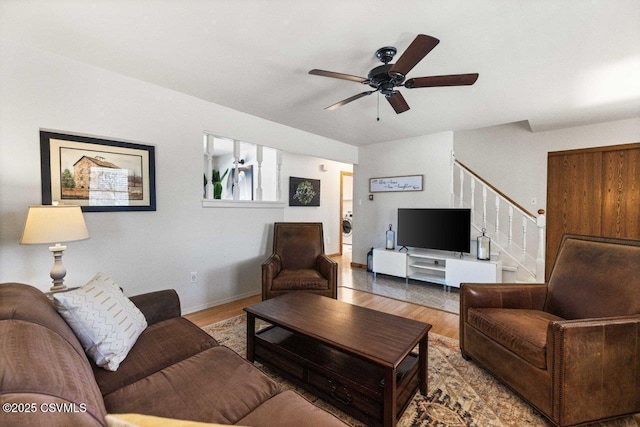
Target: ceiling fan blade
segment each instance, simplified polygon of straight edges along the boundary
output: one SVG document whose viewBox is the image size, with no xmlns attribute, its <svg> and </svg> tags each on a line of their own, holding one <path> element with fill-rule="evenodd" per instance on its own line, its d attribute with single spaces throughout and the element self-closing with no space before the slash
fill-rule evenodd
<svg viewBox="0 0 640 427">
<path fill-rule="evenodd" d="M 347 74 L 328 71 L 316 69 L 312 69 L 309 74 L 327 77 L 335 78 L 352 81 L 362 83 L 368 82 L 368 79 L 361 77 Z"/>
<path fill-rule="evenodd" d="M 479 73 L 469 73 L 471 74 L 448 75 L 423 77 L 413 78 L 406 81 L 404 85 L 405 87 L 410 89 L 414 88 L 433 87 L 450 86 L 473 85 L 479 77 Z"/>
<path fill-rule="evenodd" d="M 400 92 L 395 92 L 392 95 L 387 97 L 387 99 L 397 114 L 402 113 L 410 109 L 406 101 Z"/>
<path fill-rule="evenodd" d="M 390 75 L 399 74 L 403 76 L 406 76 L 410 70 L 428 54 L 439 42 L 439 40 L 433 37 L 423 34 L 419 34 L 400 57 L 396 63 L 392 67 L 389 72 Z"/>
<path fill-rule="evenodd" d="M 343 100 L 337 103 L 325 108 L 325 110 L 333 110 L 338 108 L 344 105 L 361 98 L 365 96 L 366 96 L 378 91 L 366 91 L 353 96 Z"/>
</svg>

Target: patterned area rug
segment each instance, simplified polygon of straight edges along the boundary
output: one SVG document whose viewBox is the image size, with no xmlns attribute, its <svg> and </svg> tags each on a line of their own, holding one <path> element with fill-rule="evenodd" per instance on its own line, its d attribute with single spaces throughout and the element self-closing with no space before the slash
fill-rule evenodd
<svg viewBox="0 0 640 427">
<path fill-rule="evenodd" d="M 428 395 L 416 394 L 398 423 L 398 427 L 440 427 L 545 426 L 552 425 L 521 399 L 472 362 L 465 361 L 460 354 L 457 341 L 430 332 L 428 354 Z M 225 345 L 244 357 L 246 356 L 246 317 L 242 315 L 202 328 L 221 344 Z M 348 424 L 355 427 L 366 427 L 364 424 L 347 415 L 315 396 L 295 386 L 264 366 L 256 364 L 284 388 L 294 389 L 318 406 L 334 414 Z M 632 416 L 610 422 L 592 424 L 601 427 L 638 427 Z"/>
</svg>

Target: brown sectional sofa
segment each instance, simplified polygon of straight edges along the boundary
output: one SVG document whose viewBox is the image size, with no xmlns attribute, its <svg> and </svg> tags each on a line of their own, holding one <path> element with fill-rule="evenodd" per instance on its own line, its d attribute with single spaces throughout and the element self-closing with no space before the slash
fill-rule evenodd
<svg viewBox="0 0 640 427">
<path fill-rule="evenodd" d="M 172 290 L 154 292 L 130 298 L 146 317 L 148 325 L 116 372 L 111 372 L 98 367 L 89 360 L 72 330 L 58 314 L 45 294 L 30 285 L 8 283 L 0 285 L 0 402 L 11 410 L 0 413 L 0 425 L 57 426 L 105 426 L 107 413 L 139 413 L 163 417 L 213 423 L 255 426 L 346 426 L 340 420 L 310 403 L 295 392 L 281 390 L 276 383 L 247 361 L 181 316 L 178 295 Z"/>
</svg>

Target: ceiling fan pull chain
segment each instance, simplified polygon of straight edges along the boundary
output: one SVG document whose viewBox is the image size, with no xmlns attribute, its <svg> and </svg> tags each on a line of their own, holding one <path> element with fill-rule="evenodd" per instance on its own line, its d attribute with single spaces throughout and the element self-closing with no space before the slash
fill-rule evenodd
<svg viewBox="0 0 640 427">
<path fill-rule="evenodd" d="M 379 112 L 380 111 L 379 107 L 380 101 L 379 103 L 380 97 L 380 92 L 378 92 L 377 101 L 377 119 L 378 123 L 380 121 Z"/>
</svg>

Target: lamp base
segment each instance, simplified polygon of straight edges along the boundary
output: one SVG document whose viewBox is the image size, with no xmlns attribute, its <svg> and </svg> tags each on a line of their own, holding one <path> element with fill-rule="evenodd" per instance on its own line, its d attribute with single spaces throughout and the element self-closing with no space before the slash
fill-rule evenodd
<svg viewBox="0 0 640 427">
<path fill-rule="evenodd" d="M 64 283 L 64 278 L 66 274 L 66 269 L 62 263 L 61 259 L 63 254 L 67 247 L 58 243 L 48 249 L 53 253 L 54 259 L 54 264 L 50 273 L 50 276 L 52 279 L 53 286 L 50 288 L 50 292 L 59 292 L 68 289 Z"/>
</svg>

